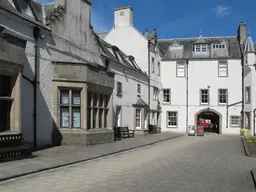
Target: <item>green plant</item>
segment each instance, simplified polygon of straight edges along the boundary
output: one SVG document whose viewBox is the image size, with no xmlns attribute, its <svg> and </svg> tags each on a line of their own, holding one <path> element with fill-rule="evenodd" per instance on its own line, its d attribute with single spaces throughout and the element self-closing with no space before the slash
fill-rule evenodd
<svg viewBox="0 0 256 192">
<path fill-rule="evenodd" d="M 249 137 L 244 138 L 246 139 L 246 141 L 248 144 L 252 144 L 253 142 L 253 140 Z"/>
</svg>

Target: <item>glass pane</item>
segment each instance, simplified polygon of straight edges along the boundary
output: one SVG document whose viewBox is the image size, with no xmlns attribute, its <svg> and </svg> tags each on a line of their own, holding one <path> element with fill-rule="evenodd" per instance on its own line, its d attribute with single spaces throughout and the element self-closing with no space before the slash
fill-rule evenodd
<svg viewBox="0 0 256 192">
<path fill-rule="evenodd" d="M 107 128 L 108 127 L 107 123 L 108 125 L 108 109 L 105 109 L 104 112 L 104 128 Z"/>
<path fill-rule="evenodd" d="M 0 100 L 0 110 L 1 108 L 0 113 L 0 132 L 6 131 L 10 130 L 10 125 L 11 109 L 12 101 L 8 100 Z"/>
<path fill-rule="evenodd" d="M 100 95 L 99 100 L 99 107 L 103 107 L 103 95 Z"/>
<path fill-rule="evenodd" d="M 102 121 L 103 109 L 100 109 L 99 112 L 99 128 L 102 128 Z"/>
<path fill-rule="evenodd" d="M 88 92 L 88 107 L 91 107 L 92 105 L 92 93 Z"/>
<path fill-rule="evenodd" d="M 60 107 L 60 124 L 61 128 L 69 128 L 69 107 Z"/>
<path fill-rule="evenodd" d="M 81 128 L 81 118 L 80 107 L 73 107 L 72 110 L 72 128 Z"/>
<path fill-rule="evenodd" d="M 109 99 L 108 95 L 104 95 L 104 107 L 107 108 L 108 106 L 108 99 Z"/>
<path fill-rule="evenodd" d="M 80 105 L 81 104 L 80 91 L 72 91 L 72 104 L 76 105 Z"/>
<path fill-rule="evenodd" d="M 96 128 L 96 123 L 97 113 L 97 109 L 94 108 L 93 111 L 93 128 Z"/>
<path fill-rule="evenodd" d="M 11 76 L 1 75 L 0 76 L 0 96 L 12 97 L 11 96 Z"/>
<path fill-rule="evenodd" d="M 93 106 L 97 106 L 98 100 L 98 95 L 97 94 L 93 94 Z"/>
<path fill-rule="evenodd" d="M 91 113 L 92 109 L 90 108 L 88 108 L 87 113 L 87 128 L 88 130 L 92 128 L 91 125 Z"/>
<path fill-rule="evenodd" d="M 21 13 L 25 14 L 30 17 L 34 18 L 34 16 L 31 8 L 29 4 L 29 0 L 14 0 L 15 3 L 18 8 L 21 12 Z"/>
<path fill-rule="evenodd" d="M 67 90 L 60 90 L 60 104 L 69 104 L 69 91 Z"/>
</svg>

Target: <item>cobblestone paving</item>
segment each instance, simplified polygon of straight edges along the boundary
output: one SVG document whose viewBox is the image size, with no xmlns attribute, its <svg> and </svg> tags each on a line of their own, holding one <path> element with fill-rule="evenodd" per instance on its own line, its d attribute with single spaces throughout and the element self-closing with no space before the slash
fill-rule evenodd
<svg viewBox="0 0 256 192">
<path fill-rule="evenodd" d="M 250 170 L 256 166 L 256 158 L 246 157 L 242 147 L 240 137 L 236 136 L 214 135 L 207 135 L 204 137 L 182 137 L 170 140 L 159 144 L 113 156 L 75 165 L 68 167 L 2 183 L 0 183 L 0 192 L 30 192 L 34 191 L 41 192 L 145 192 L 202 192 L 231 192 L 254 192 L 254 188 Z"/>
</svg>

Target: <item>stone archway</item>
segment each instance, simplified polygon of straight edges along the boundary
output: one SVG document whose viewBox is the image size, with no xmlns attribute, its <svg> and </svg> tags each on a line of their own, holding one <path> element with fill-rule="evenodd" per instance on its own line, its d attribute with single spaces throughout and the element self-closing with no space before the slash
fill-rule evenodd
<svg viewBox="0 0 256 192">
<path fill-rule="evenodd" d="M 222 133 L 222 117 L 221 113 L 220 113 L 217 111 L 213 109 L 209 108 L 204 108 L 206 109 L 199 110 L 196 114 L 195 112 L 194 120 L 195 124 L 195 128 L 197 131 L 198 123 L 198 119 L 200 116 L 204 116 L 205 117 L 209 116 L 210 120 L 211 119 L 213 118 L 216 122 L 217 120 L 218 130 L 216 132 L 220 134 Z"/>
</svg>

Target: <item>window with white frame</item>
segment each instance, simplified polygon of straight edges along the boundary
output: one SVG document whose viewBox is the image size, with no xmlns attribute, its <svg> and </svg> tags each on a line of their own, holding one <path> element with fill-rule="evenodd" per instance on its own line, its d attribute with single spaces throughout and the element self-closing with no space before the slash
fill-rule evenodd
<svg viewBox="0 0 256 192">
<path fill-rule="evenodd" d="M 195 44 L 194 47 L 194 52 L 197 53 L 207 53 L 208 51 L 208 45 L 206 44 Z"/>
<path fill-rule="evenodd" d="M 202 44 L 201 47 L 201 49 L 202 53 L 206 53 L 207 51 L 207 45 L 206 44 Z"/>
<path fill-rule="evenodd" d="M 198 43 L 196 46 L 195 44 L 195 51 L 196 53 L 200 53 L 201 51 L 201 47 Z"/>
<path fill-rule="evenodd" d="M 137 84 L 137 94 L 141 94 L 141 85 L 139 84 Z"/>
<path fill-rule="evenodd" d="M 158 62 L 158 76 L 162 75 L 161 74 L 160 62 Z"/>
<path fill-rule="evenodd" d="M 219 71 L 218 74 L 219 72 L 219 77 L 227 77 L 228 75 L 228 65 L 227 61 L 219 61 L 219 68 L 218 66 Z"/>
<path fill-rule="evenodd" d="M 178 116 L 177 112 L 172 111 L 168 111 L 170 112 L 167 112 L 167 127 L 177 127 L 178 123 Z"/>
<path fill-rule="evenodd" d="M 152 56 L 151 60 L 152 72 L 153 73 L 155 73 L 155 60 Z"/>
<path fill-rule="evenodd" d="M 141 128 L 141 109 L 136 109 L 135 112 L 135 118 L 136 128 Z"/>
<path fill-rule="evenodd" d="M 170 96 L 171 92 L 170 94 L 170 89 L 163 89 L 163 102 L 166 103 L 170 103 Z"/>
<path fill-rule="evenodd" d="M 107 95 L 95 93 L 88 92 L 88 98 L 87 123 L 87 127 L 88 129 L 103 128 L 107 128 L 108 124 L 107 126 L 108 120 L 107 122 L 108 117 L 109 105 L 108 107 L 109 100 L 109 96 Z"/>
<path fill-rule="evenodd" d="M 203 104 L 209 104 L 209 90 L 207 89 L 201 89 L 200 92 L 200 103 Z"/>
<path fill-rule="evenodd" d="M 219 104 L 227 104 L 228 92 L 228 90 L 226 89 L 219 89 Z"/>
<path fill-rule="evenodd" d="M 240 116 L 230 116 L 230 126 L 233 127 L 239 127 L 240 125 Z"/>
<path fill-rule="evenodd" d="M 177 72 L 176 70 L 177 74 L 177 77 L 185 77 L 185 62 L 179 61 L 181 62 L 177 62 Z"/>
<path fill-rule="evenodd" d="M 81 91 L 80 90 L 64 89 L 60 89 L 60 100 L 59 104 L 60 108 L 60 128 L 81 128 L 81 100 L 80 95 Z"/>
<path fill-rule="evenodd" d="M 246 103 L 250 103 L 251 101 L 251 90 L 250 86 L 246 87 L 245 88 L 245 92 L 246 96 L 245 101 Z"/>
<path fill-rule="evenodd" d="M 121 82 L 117 82 L 117 95 L 118 97 L 122 97 L 122 83 Z"/>
<path fill-rule="evenodd" d="M 157 87 L 153 87 L 153 100 L 157 100 L 158 102 L 159 98 L 159 89 Z"/>
</svg>

